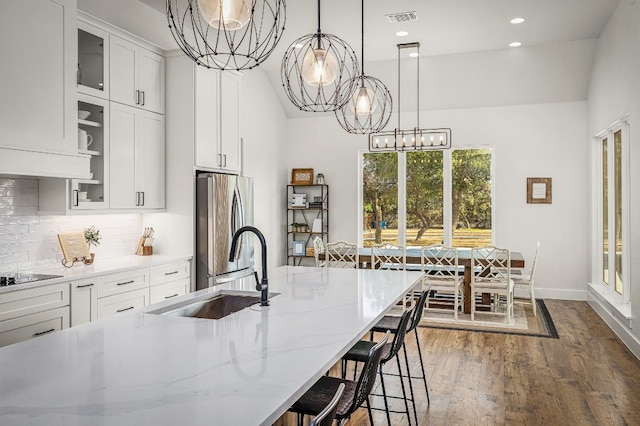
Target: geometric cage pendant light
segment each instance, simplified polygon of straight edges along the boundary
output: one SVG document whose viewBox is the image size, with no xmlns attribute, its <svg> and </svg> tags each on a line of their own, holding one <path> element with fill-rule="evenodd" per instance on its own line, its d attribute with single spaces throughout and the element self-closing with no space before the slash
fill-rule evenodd
<svg viewBox="0 0 640 426">
<path fill-rule="evenodd" d="M 365 75 L 364 68 L 364 0 L 362 0 L 361 16 L 361 74 L 353 79 L 355 90 L 348 102 L 341 108 L 335 111 L 336 118 L 343 129 L 350 133 L 357 134 L 369 134 L 379 132 L 384 129 L 390 119 L 393 107 L 392 96 L 384 83 L 377 78 Z"/>
<path fill-rule="evenodd" d="M 322 33 L 320 22 L 320 0 L 318 0 L 318 28 L 316 33 L 304 35 L 293 42 L 287 50 L 283 58 L 281 68 L 281 78 L 284 89 L 290 101 L 298 108 L 303 111 L 314 112 L 323 112 L 336 111 L 348 102 L 353 93 L 355 86 L 352 78 L 360 73 L 355 52 L 345 41 L 334 35 Z"/>
<path fill-rule="evenodd" d="M 183 52 L 199 65 L 220 70 L 242 70 L 251 69 L 266 60 L 273 51 L 281 38 L 284 30 L 286 15 L 285 0 L 167 0 L 166 13 L 171 33 Z"/>
<path fill-rule="evenodd" d="M 414 151 L 441 150 L 451 148 L 451 128 L 420 128 L 420 45 L 417 41 L 413 43 L 398 44 L 398 127 L 392 131 L 387 131 L 369 134 L 369 151 L 374 152 L 397 151 Z M 415 55 L 417 68 L 416 89 L 416 94 L 417 104 L 416 108 L 417 116 L 416 127 L 409 129 L 402 129 L 401 124 L 400 99 L 401 85 L 401 51 L 404 49 L 416 49 Z"/>
</svg>

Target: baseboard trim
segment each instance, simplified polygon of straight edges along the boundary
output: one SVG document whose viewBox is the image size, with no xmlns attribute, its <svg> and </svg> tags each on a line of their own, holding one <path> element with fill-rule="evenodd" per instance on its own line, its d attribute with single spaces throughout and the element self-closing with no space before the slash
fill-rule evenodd
<svg viewBox="0 0 640 426">
<path fill-rule="evenodd" d="M 594 310 L 640 361 L 640 341 L 630 332 L 631 326 L 631 320 L 625 325 L 620 319 L 615 308 L 609 306 L 608 302 L 595 292 L 589 289 L 587 301 Z"/>
<path fill-rule="evenodd" d="M 572 290 L 560 289 L 542 288 L 534 287 L 535 291 L 535 295 L 536 299 L 553 299 L 566 300 L 587 301 L 587 290 Z M 518 296 L 522 290 L 516 290 L 514 294 L 518 297 Z M 524 290 L 523 296 L 528 298 L 528 294 L 526 290 Z"/>
</svg>

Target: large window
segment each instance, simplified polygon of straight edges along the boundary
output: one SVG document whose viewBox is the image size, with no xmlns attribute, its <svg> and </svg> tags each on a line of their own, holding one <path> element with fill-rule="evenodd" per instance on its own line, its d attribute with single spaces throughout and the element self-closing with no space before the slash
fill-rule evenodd
<svg viewBox="0 0 640 426">
<path fill-rule="evenodd" d="M 383 243 L 412 246 L 422 246 L 440 243 L 460 247 L 476 247 L 492 243 L 492 211 L 491 150 L 487 148 L 401 153 L 363 153 L 361 163 L 362 185 L 362 197 L 361 202 L 363 223 L 362 244 L 368 246 Z"/>
<path fill-rule="evenodd" d="M 618 302 L 625 303 L 629 301 L 629 292 L 628 275 L 625 271 L 628 267 L 628 254 L 626 249 L 627 221 L 628 208 L 626 208 L 628 186 L 626 180 L 627 173 L 626 150 L 628 134 L 628 125 L 624 122 L 620 122 L 610 129 L 602 133 L 598 139 L 599 147 L 599 176 L 600 187 L 598 201 L 599 207 L 598 230 L 596 234 L 599 240 L 596 245 L 599 249 L 598 274 L 603 284 Z"/>
</svg>

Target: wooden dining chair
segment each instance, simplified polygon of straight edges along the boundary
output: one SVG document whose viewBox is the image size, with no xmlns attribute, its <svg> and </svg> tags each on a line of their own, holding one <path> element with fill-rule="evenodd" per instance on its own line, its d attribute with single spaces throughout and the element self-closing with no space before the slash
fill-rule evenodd
<svg viewBox="0 0 640 426">
<path fill-rule="evenodd" d="M 396 246 L 389 244 L 381 244 L 372 248 L 372 261 L 374 269 L 393 270 L 404 270 L 406 266 L 405 253 L 405 248 Z"/>
<path fill-rule="evenodd" d="M 540 241 L 537 242 L 531 269 L 526 273 L 516 274 L 512 274 L 511 277 L 514 283 L 515 288 L 527 289 L 529 293 L 530 303 L 531 304 L 534 316 L 537 316 L 537 308 L 535 299 L 534 288 L 535 273 L 536 269 L 540 246 L 541 245 Z"/>
<path fill-rule="evenodd" d="M 439 294 L 444 293 L 453 295 L 453 310 L 454 318 L 458 320 L 458 312 L 461 306 L 464 306 L 464 276 L 459 274 L 459 260 L 458 249 L 441 245 L 433 245 L 422 248 L 422 271 L 424 272 L 423 281 L 423 287 L 430 286 L 431 291 Z M 425 311 L 442 311 L 451 312 L 451 309 L 441 308 L 433 308 L 429 306 L 429 297 L 426 302 Z"/>
<path fill-rule="evenodd" d="M 493 246 L 486 246 L 471 249 L 471 266 L 473 271 L 477 270 L 481 272 L 471 274 L 471 319 L 475 321 L 476 305 L 476 294 L 488 293 L 494 295 L 493 304 L 493 312 L 482 312 L 488 314 L 492 313 L 498 314 L 499 305 L 502 296 L 506 298 L 505 314 L 505 323 L 512 323 L 513 319 L 513 295 L 514 283 L 511 277 L 511 261 L 510 250 Z"/>
<path fill-rule="evenodd" d="M 359 264 L 359 254 L 357 245 L 342 241 L 338 241 L 333 243 L 327 243 L 325 249 L 325 267 L 344 268 L 358 268 Z"/>
<path fill-rule="evenodd" d="M 325 251 L 325 247 L 323 241 L 320 237 L 317 236 L 313 238 L 314 254 L 315 259 L 316 267 L 320 267 L 324 266 L 325 262 L 325 260 L 320 260 L 319 255 L 324 253 Z"/>
</svg>

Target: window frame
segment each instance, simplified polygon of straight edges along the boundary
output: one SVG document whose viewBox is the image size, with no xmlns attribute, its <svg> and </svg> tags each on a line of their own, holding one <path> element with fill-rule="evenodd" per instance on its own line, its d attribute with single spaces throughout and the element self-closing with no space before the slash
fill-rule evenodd
<svg viewBox="0 0 640 426">
<path fill-rule="evenodd" d="M 630 239 L 629 224 L 629 190 L 630 186 L 629 175 L 629 145 L 630 135 L 629 116 L 625 115 L 608 126 L 594 136 L 594 147 L 596 166 L 594 193 L 596 212 L 595 228 L 592 234 L 592 242 L 594 249 L 592 253 L 592 283 L 596 285 L 607 298 L 616 305 L 629 304 L 631 299 L 629 243 Z M 621 149 L 622 153 L 621 166 L 621 183 L 622 215 L 621 219 L 622 231 L 622 252 L 621 256 L 622 264 L 622 295 L 616 291 L 616 276 L 615 259 L 616 255 L 615 232 L 615 172 L 615 134 L 621 130 Z M 609 253 L 608 258 L 609 271 L 608 273 L 609 283 L 605 282 L 603 278 L 604 267 L 602 252 L 604 245 L 603 231 L 603 166 L 604 162 L 602 144 L 605 139 L 607 140 L 607 182 L 608 190 L 607 195 Z"/>
</svg>

